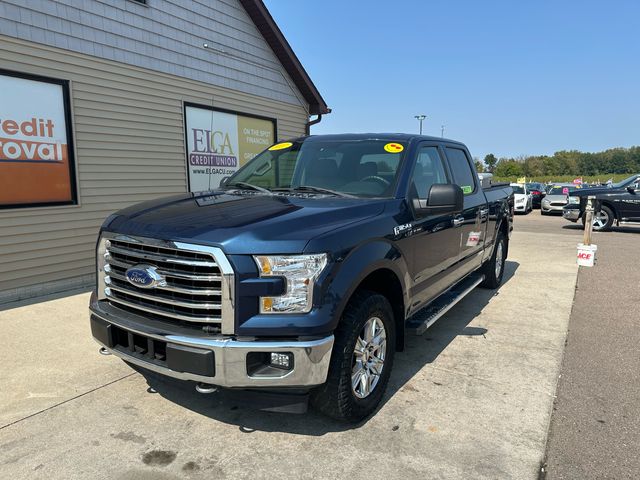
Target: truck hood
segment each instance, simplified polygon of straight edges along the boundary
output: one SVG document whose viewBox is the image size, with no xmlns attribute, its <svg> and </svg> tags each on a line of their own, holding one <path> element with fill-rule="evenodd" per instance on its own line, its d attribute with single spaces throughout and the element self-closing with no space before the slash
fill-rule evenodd
<svg viewBox="0 0 640 480">
<path fill-rule="evenodd" d="M 358 221 L 378 215 L 384 210 L 386 199 L 362 199 L 309 195 L 269 195 L 258 193 L 219 191 L 212 191 L 175 196 L 141 203 L 120 211 L 110 217 L 103 226 L 104 230 L 128 235 L 219 246 L 228 254 L 247 254 L 302 253 L 310 240 L 317 236 Z"/>
</svg>

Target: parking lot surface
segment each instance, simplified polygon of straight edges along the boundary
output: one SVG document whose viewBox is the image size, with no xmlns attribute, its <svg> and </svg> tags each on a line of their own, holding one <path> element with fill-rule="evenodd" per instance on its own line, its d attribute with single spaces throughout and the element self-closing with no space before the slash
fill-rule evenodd
<svg viewBox="0 0 640 480">
<path fill-rule="evenodd" d="M 598 247 L 598 261 L 595 268 L 580 270 L 549 439 L 547 465 L 548 479 L 640 479 L 640 364 L 639 343 L 640 268 L 637 260 L 640 256 L 640 227 L 624 227 L 593 235 L 593 241 Z"/>
<path fill-rule="evenodd" d="M 0 468 L 3 478 L 83 478 L 160 479 L 185 478 L 458 478 L 463 479 L 536 478 L 542 460 L 576 282 L 575 248 L 581 232 L 562 228 L 565 222 L 557 218 L 539 217 L 538 212 L 516 219 L 503 286 L 496 292 L 476 289 L 422 336 L 408 337 L 406 352 L 398 355 L 382 409 L 364 423 L 353 426 L 342 425 L 312 412 L 300 416 L 248 410 L 226 392 L 207 396 L 197 394 L 191 386 L 142 376 L 114 357 L 101 357 L 89 331 L 87 308 L 88 293 L 0 311 L 5 343 L 0 351 Z"/>
</svg>

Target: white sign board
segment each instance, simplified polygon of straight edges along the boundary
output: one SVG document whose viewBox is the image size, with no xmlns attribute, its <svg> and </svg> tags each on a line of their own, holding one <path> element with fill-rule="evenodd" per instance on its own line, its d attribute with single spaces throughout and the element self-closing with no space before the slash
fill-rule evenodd
<svg viewBox="0 0 640 480">
<path fill-rule="evenodd" d="M 193 192 L 206 191 L 218 188 L 222 179 L 231 175 L 247 162 L 274 143 L 275 139 L 275 121 L 273 120 L 216 110 L 202 106 L 186 105 L 185 112 L 187 147 L 187 160 L 189 180 L 189 190 Z"/>
</svg>

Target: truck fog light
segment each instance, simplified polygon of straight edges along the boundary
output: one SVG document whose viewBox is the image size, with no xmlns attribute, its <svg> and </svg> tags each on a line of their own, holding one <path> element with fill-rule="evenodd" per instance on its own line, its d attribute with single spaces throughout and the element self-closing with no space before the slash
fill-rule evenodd
<svg viewBox="0 0 640 480">
<path fill-rule="evenodd" d="M 293 363 L 293 354 L 289 353 L 280 353 L 272 352 L 270 355 L 270 364 L 275 367 L 280 368 L 287 370 L 291 370 Z"/>
</svg>

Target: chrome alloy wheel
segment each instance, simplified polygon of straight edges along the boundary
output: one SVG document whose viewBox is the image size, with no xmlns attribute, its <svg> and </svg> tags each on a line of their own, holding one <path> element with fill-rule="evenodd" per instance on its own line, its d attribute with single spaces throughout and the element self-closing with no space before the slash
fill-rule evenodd
<svg viewBox="0 0 640 480">
<path fill-rule="evenodd" d="M 356 341 L 353 358 L 352 375 L 352 390 L 356 397 L 362 399 L 368 397 L 375 389 L 381 377 L 384 366 L 384 362 L 386 353 L 386 331 L 383 323 L 381 319 L 377 317 L 371 317 L 364 325 Z"/>
<path fill-rule="evenodd" d="M 502 271 L 504 259 L 503 256 L 503 241 L 499 241 L 496 247 L 495 270 L 495 279 L 499 279 Z"/>
<path fill-rule="evenodd" d="M 600 210 L 597 214 L 594 214 L 592 224 L 594 228 L 599 230 L 600 229 L 604 228 L 607 224 L 609 220 L 609 216 L 608 215 L 604 210 Z"/>
</svg>

